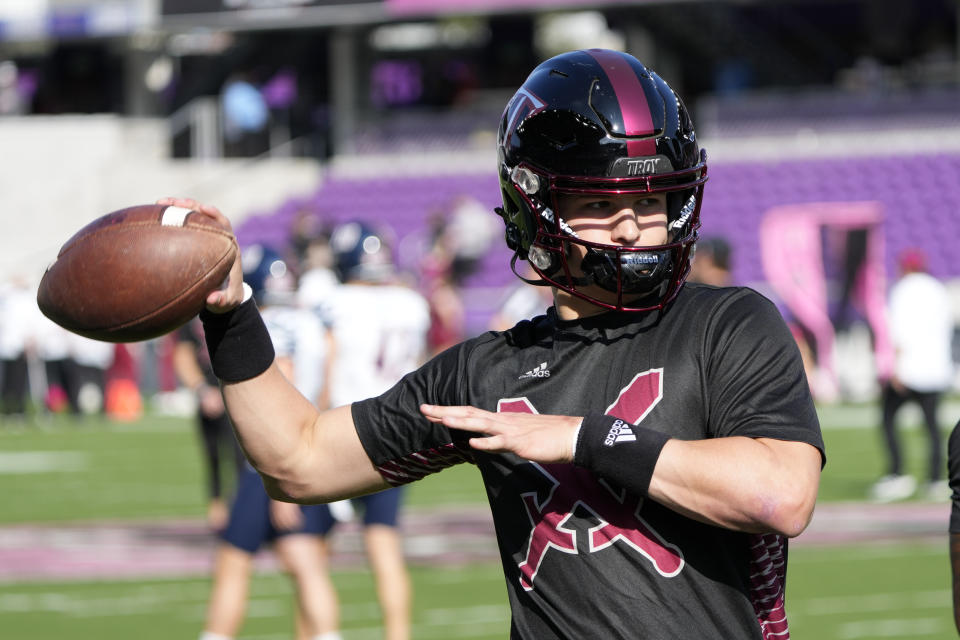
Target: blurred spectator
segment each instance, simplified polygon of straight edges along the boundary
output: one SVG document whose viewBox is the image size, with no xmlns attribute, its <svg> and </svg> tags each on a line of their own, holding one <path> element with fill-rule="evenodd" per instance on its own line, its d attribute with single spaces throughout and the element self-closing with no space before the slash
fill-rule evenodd
<svg viewBox="0 0 960 640">
<path fill-rule="evenodd" d="M 513 286 L 495 314 L 490 321 L 489 329 L 495 331 L 504 331 L 512 327 L 522 320 L 530 319 L 545 313 L 547 309 L 553 305 L 553 289 L 549 286 L 530 286 L 529 282 L 535 282 L 540 279 L 530 264 L 526 263 L 524 277 L 526 281 Z"/>
<path fill-rule="evenodd" d="M 244 620 L 254 557 L 262 545 L 272 543 L 280 561 L 293 578 L 297 599 L 296 640 L 339 640 L 337 598 L 327 568 L 325 543 L 319 535 L 329 528 L 332 519 L 327 505 L 301 505 L 273 500 L 268 497 L 259 474 L 250 465 L 245 465 L 227 523 L 217 550 L 211 595 L 202 640 L 226 640 L 236 636 Z M 329 355 L 324 338 L 327 332 L 313 313 L 295 307 L 294 278 L 281 256 L 269 248 L 256 245 L 245 249 L 243 257 L 245 280 L 251 287 L 275 348 L 277 365 L 308 399 L 324 398 L 320 389 L 326 385 L 322 375 Z M 327 408 L 326 401 L 319 400 L 320 409 Z"/>
<path fill-rule="evenodd" d="M 900 444 L 896 431 L 895 417 L 906 402 L 919 404 L 929 438 L 928 478 L 927 496 L 932 499 L 943 499 L 947 494 L 946 484 L 942 479 L 942 445 L 937 413 L 941 397 L 953 380 L 953 367 L 951 346 L 953 323 L 949 297 L 945 286 L 926 272 L 926 256 L 918 249 L 909 249 L 899 256 L 899 266 L 902 276 L 891 290 L 888 307 L 890 332 L 895 351 L 895 360 L 892 376 L 882 382 L 882 426 L 888 457 L 887 473 L 870 489 L 871 498 L 879 503 L 908 498 L 916 489 L 916 478 L 904 473 Z"/>
<path fill-rule="evenodd" d="M 19 71 L 16 63 L 11 60 L 0 60 L 0 116 L 7 115 L 20 115 L 25 111 L 26 105 L 21 91 L 19 87 Z"/>
<path fill-rule="evenodd" d="M 36 322 L 37 310 L 34 292 L 22 278 L 16 277 L 9 280 L 0 291 L 0 381 L 0 408 L 4 417 L 20 421 L 25 420 L 30 389 L 27 351 Z"/>
<path fill-rule="evenodd" d="M 268 138 L 269 108 L 261 91 L 246 75 L 237 73 L 224 84 L 221 96 L 221 103 L 225 144 L 225 152 L 227 156 L 252 157 L 266 151 L 269 145 Z"/>
<path fill-rule="evenodd" d="M 695 254 L 688 279 L 691 282 L 698 282 L 720 287 L 730 286 L 731 282 L 731 248 L 729 242 L 720 237 L 704 237 L 697 241 L 695 248 Z"/>
<path fill-rule="evenodd" d="M 207 488 L 207 523 L 213 531 L 220 531 L 225 527 L 229 514 L 225 495 L 226 487 L 235 480 L 233 472 L 239 473 L 243 464 L 243 455 L 236 440 L 224 406 L 217 378 L 213 373 L 203 337 L 202 325 L 197 318 L 177 331 L 173 355 L 173 367 L 181 384 L 194 392 L 197 401 L 196 422 L 201 440 Z"/>
</svg>

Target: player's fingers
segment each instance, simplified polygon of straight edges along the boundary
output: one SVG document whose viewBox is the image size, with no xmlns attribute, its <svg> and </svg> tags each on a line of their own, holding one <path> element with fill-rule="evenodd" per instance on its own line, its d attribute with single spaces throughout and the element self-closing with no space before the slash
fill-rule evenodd
<svg viewBox="0 0 960 640">
<path fill-rule="evenodd" d="M 228 217 L 224 214 L 216 207 L 212 205 L 202 204 L 198 203 L 194 208 L 194 210 L 198 211 L 216 220 L 219 224 L 232 232 L 232 225 Z"/>
<path fill-rule="evenodd" d="M 493 434 L 503 431 L 500 425 L 487 416 L 470 413 L 452 413 L 442 416 L 441 421 L 444 425 L 451 428 L 485 434 Z"/>
<path fill-rule="evenodd" d="M 422 414 L 431 422 L 440 423 L 449 428 L 489 435 L 499 433 L 502 429 L 497 428 L 496 417 L 500 415 L 468 406 L 440 406 L 423 404 L 420 409 Z"/>
<path fill-rule="evenodd" d="M 196 210 L 199 205 L 196 200 L 188 198 L 176 197 L 165 197 L 157 200 L 156 204 L 171 206 L 183 207 L 187 209 Z"/>
<path fill-rule="evenodd" d="M 499 435 L 474 438 L 470 438 L 468 442 L 471 447 L 478 450 L 496 452 L 507 450 L 507 446 L 505 438 Z"/>
<path fill-rule="evenodd" d="M 221 310 L 228 310 L 228 304 L 226 300 L 225 292 L 218 290 L 208 295 L 206 302 L 211 311 L 217 312 Z"/>
<path fill-rule="evenodd" d="M 445 406 L 422 404 L 419 409 L 423 415 L 434 422 L 440 422 L 445 418 L 464 418 L 482 415 L 488 415 L 490 413 L 470 406 Z"/>
</svg>

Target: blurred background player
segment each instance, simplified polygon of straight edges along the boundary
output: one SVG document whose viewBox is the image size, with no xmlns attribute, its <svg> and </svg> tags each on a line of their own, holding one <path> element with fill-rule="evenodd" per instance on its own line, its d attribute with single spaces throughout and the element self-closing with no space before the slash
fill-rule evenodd
<svg viewBox="0 0 960 640">
<path fill-rule="evenodd" d="M 200 640 L 226 640 L 236 636 L 244 621 L 254 558 L 262 545 L 272 543 L 283 567 L 293 578 L 296 596 L 296 636 L 298 640 L 339 640 L 337 595 L 329 577 L 325 544 L 319 534 L 331 520 L 327 505 L 304 506 L 272 500 L 267 496 L 259 474 L 246 463 L 238 481 L 237 493 L 217 550 L 212 587 L 205 628 Z M 323 373 L 328 356 L 327 332 L 313 313 L 295 307 L 295 277 L 277 252 L 261 245 L 253 245 L 244 250 L 244 279 L 251 287 L 275 347 L 278 366 L 306 397 L 326 409 Z"/>
<path fill-rule="evenodd" d="M 950 387 L 953 377 L 952 351 L 953 319 L 948 291 L 942 283 L 928 273 L 925 253 L 917 249 L 907 249 L 899 257 L 900 278 L 891 289 L 888 306 L 888 319 L 895 360 L 892 376 L 883 382 L 881 394 L 883 435 L 888 457 L 887 474 L 871 487 L 870 496 L 874 501 L 887 502 L 910 497 L 916 491 L 917 481 L 913 476 L 904 473 L 900 443 L 896 430 L 895 418 L 903 405 L 909 402 L 916 403 L 921 409 L 929 441 L 927 498 L 941 500 L 946 498 L 948 490 L 943 478 L 943 460 L 941 436 L 938 421 L 938 409 L 942 395 Z"/>
<path fill-rule="evenodd" d="M 364 223 L 350 222 L 335 228 L 330 241 L 337 270 L 343 282 L 333 293 L 322 311 L 334 334 L 337 356 L 330 371 L 331 406 L 339 406 L 382 393 L 422 362 L 426 349 L 426 339 L 430 318 L 427 302 L 414 290 L 398 284 L 391 244 L 385 234 Z M 385 639 L 404 640 L 410 637 L 411 590 L 403 553 L 403 544 L 397 525 L 403 488 L 395 488 L 352 500 L 362 507 L 365 549 L 377 583 L 377 594 L 383 615 Z"/>
<path fill-rule="evenodd" d="M 512 327 L 522 320 L 530 319 L 543 314 L 553 305 L 553 290 L 541 279 L 527 262 L 523 275 L 527 280 L 513 286 L 491 319 L 489 325 L 489 329 L 495 331 L 504 331 Z M 529 286 L 533 282 L 541 282 L 542 286 Z"/>
<path fill-rule="evenodd" d="M 207 522 L 212 531 L 221 531 L 226 525 L 229 512 L 226 495 L 229 487 L 234 485 L 244 462 L 243 456 L 232 430 L 224 405 L 217 380 L 212 371 L 203 336 L 202 324 L 196 318 L 176 332 L 176 343 L 173 350 L 172 362 L 175 373 L 181 384 L 196 393 L 196 421 L 201 442 L 207 489 Z"/>
<path fill-rule="evenodd" d="M 114 344 L 87 338 L 74 334 L 69 334 L 70 354 L 75 365 L 76 375 L 76 393 L 75 406 L 80 415 L 89 415 L 103 412 L 106 404 L 106 375 L 114 360 L 115 352 Z"/>
<path fill-rule="evenodd" d="M 0 409 L 5 419 L 23 423 L 27 413 L 30 392 L 28 362 L 28 350 L 31 340 L 31 333 L 36 321 L 36 305 L 34 292 L 22 277 L 13 277 L 0 288 Z"/>
<path fill-rule="evenodd" d="M 718 236 L 708 236 L 698 239 L 695 248 L 695 255 L 688 278 L 689 281 L 722 287 L 731 286 L 731 248 L 729 242 Z"/>
<path fill-rule="evenodd" d="M 420 289 L 427 301 L 430 314 L 430 326 L 427 337 L 428 353 L 434 355 L 460 342 L 466 337 L 467 311 L 463 296 L 463 287 L 466 279 L 476 272 L 498 233 L 490 219 L 486 208 L 473 197 L 461 193 L 443 208 L 431 214 L 429 221 L 429 244 L 420 263 Z"/>
</svg>

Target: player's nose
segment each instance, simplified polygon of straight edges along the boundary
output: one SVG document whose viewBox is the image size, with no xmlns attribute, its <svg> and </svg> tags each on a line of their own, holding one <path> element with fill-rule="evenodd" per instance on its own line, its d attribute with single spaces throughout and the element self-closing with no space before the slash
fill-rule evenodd
<svg viewBox="0 0 960 640">
<path fill-rule="evenodd" d="M 613 226 L 611 230 L 611 239 L 613 243 L 631 246 L 637 243 L 643 234 L 643 230 L 633 209 L 629 207 L 623 207 L 616 215 Z"/>
</svg>

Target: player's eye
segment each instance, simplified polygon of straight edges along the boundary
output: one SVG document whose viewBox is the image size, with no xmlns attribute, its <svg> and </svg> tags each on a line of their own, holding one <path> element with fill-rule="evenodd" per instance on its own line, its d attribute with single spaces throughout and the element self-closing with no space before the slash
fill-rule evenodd
<svg viewBox="0 0 960 640">
<path fill-rule="evenodd" d="M 610 208 L 611 204 L 610 200 L 598 200 L 596 201 L 590 201 L 583 204 L 583 208 L 591 210 L 604 210 Z"/>
<path fill-rule="evenodd" d="M 664 207 L 664 204 L 661 199 L 654 197 L 645 197 L 647 198 L 642 198 L 636 201 L 635 206 L 636 208 L 646 210 Z"/>
</svg>

